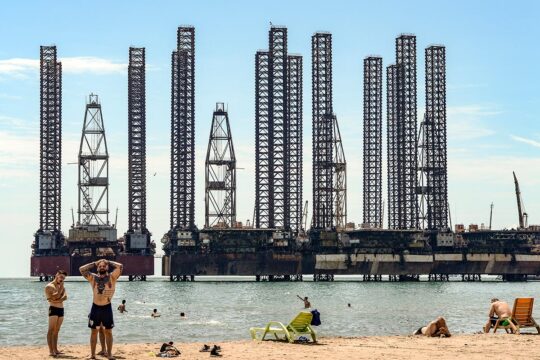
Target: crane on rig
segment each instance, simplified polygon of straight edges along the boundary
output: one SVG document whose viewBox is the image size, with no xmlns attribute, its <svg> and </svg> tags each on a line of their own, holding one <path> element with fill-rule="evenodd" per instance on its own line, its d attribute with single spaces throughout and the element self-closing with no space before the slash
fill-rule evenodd
<svg viewBox="0 0 540 360">
<path fill-rule="evenodd" d="M 527 219 L 528 215 L 525 211 L 523 201 L 520 190 L 518 181 L 515 172 L 513 172 L 514 181 L 515 185 L 515 188 L 517 203 L 518 210 L 519 226 L 520 229 L 524 229 L 527 228 Z"/>
</svg>

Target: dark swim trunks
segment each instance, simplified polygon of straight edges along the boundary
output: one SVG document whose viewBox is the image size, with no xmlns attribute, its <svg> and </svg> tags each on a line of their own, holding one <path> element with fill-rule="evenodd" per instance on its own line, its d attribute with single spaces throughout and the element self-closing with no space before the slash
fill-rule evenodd
<svg viewBox="0 0 540 360">
<path fill-rule="evenodd" d="M 94 329 L 97 327 L 102 326 L 108 329 L 112 329 L 114 326 L 113 313 L 111 304 L 100 306 L 93 303 L 90 313 L 88 317 L 89 321 L 88 322 L 88 327 Z"/>
<path fill-rule="evenodd" d="M 422 335 L 422 328 L 424 327 L 421 327 L 412 334 L 414 335 Z"/>
<path fill-rule="evenodd" d="M 49 309 L 49 318 L 50 316 L 54 316 L 63 317 L 64 315 L 64 308 L 60 308 L 52 306 L 50 306 Z"/>
</svg>

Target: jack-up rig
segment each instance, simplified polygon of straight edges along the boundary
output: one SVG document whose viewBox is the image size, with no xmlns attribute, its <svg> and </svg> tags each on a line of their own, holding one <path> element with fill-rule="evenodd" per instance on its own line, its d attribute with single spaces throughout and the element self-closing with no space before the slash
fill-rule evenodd
<svg viewBox="0 0 540 360">
<path fill-rule="evenodd" d="M 303 200 L 303 56 L 288 53 L 287 27 L 271 25 L 268 35 L 268 49 L 255 52 L 255 199 L 253 220 L 244 225 L 237 219 L 236 172 L 237 166 L 228 110 L 224 103 L 217 103 L 213 113 L 205 165 L 205 227 L 198 228 L 195 221 L 195 27 L 182 25 L 177 31 L 176 50 L 172 52 L 171 111 L 170 227 L 163 237 L 162 273 L 172 281 L 193 281 L 197 275 L 252 275 L 259 281 L 302 281 L 305 274 L 313 274 L 314 281 L 332 281 L 335 275 L 346 274 L 362 275 L 364 281 L 418 281 L 421 275 L 428 275 L 429 281 L 448 281 L 453 274 L 465 281 L 479 281 L 484 274 L 497 275 L 508 281 L 524 281 L 530 275 L 540 275 L 540 226 L 529 225 L 515 174 L 514 178 L 520 225 L 515 229 L 494 230 L 486 228 L 471 224 L 467 231 L 461 223 L 452 228 L 448 203 L 446 101 L 446 47 L 434 44 L 425 49 L 425 112 L 421 123 L 417 123 L 417 74 L 416 35 L 402 34 L 395 39 L 395 63 L 386 67 L 387 175 L 387 229 L 383 225 L 383 58 L 377 55 L 364 58 L 363 81 L 363 220 L 359 225 L 347 221 L 347 188 L 355 183 L 347 180 L 347 167 L 340 129 L 333 105 L 332 52 L 332 33 L 318 32 L 311 37 L 312 155 L 312 213 L 308 224 L 308 202 Z M 126 264 L 124 272 L 132 280 L 145 280 L 153 271 L 154 244 L 146 225 L 145 64 L 143 48 L 130 48 L 129 83 L 129 214 L 128 229 L 123 238 L 116 240 L 116 227 L 108 222 L 108 207 L 100 213 L 94 204 L 106 198 L 107 175 L 85 169 L 91 164 L 106 171 L 101 158 L 80 157 L 81 180 L 79 220 L 65 240 L 60 229 L 61 71 L 54 47 L 41 47 L 41 151 L 40 228 L 35 234 L 32 275 L 47 278 L 59 267 L 70 268 L 73 275 L 81 261 L 97 257 L 111 257 Z M 94 152 L 106 143 L 102 139 L 90 143 Z M 88 242 L 91 231 L 107 234 Z M 91 97 L 88 107 L 97 107 L 99 102 Z"/>
<path fill-rule="evenodd" d="M 301 281 L 304 274 L 314 274 L 314 281 L 332 281 L 335 274 L 361 274 L 365 281 L 379 281 L 386 275 L 390 281 L 418 281 L 420 273 L 429 275 L 429 281 L 447 281 L 451 275 L 460 275 L 464 281 L 479 281 L 482 274 L 500 275 L 505 280 L 525 280 L 528 275 L 540 274 L 540 230 L 523 224 L 516 230 L 485 230 L 471 225 L 468 232 L 459 224 L 454 233 L 448 226 L 446 127 L 446 51 L 444 46 L 434 45 L 425 49 L 426 73 L 426 111 L 419 131 L 417 121 L 416 36 L 404 33 L 396 38 L 396 63 L 387 67 L 388 230 L 383 228 L 382 173 L 382 134 L 383 64 L 381 56 L 369 56 L 364 59 L 364 205 L 363 223 L 358 227 L 347 221 L 347 199 L 346 162 L 332 97 L 332 35 L 323 31 L 312 35 L 312 109 L 313 207 L 311 227 L 307 229 L 307 209 L 302 209 L 302 56 L 287 53 L 287 28 L 280 26 L 270 26 L 268 50 L 258 50 L 255 55 L 255 205 L 253 225 L 243 226 L 225 215 L 234 213 L 234 208 L 214 207 L 213 190 L 229 188 L 224 179 L 215 177 L 208 156 L 206 166 L 206 226 L 199 231 L 190 219 L 178 232 L 165 236 L 163 274 L 175 281 L 193 281 L 196 275 L 255 275 L 257 281 Z M 177 140 L 174 123 L 176 117 L 181 120 L 179 126 L 193 126 L 193 107 L 178 107 L 176 102 L 185 92 L 188 104 L 194 105 L 193 94 L 175 86 L 183 68 L 173 68 L 173 101 L 172 164 L 193 173 L 193 163 L 176 157 L 182 151 L 190 153 L 193 142 Z M 193 80 L 194 36 L 189 36 L 190 42 L 185 57 L 191 66 L 184 69 L 184 77 Z M 174 196 L 190 198 L 189 209 L 193 206 L 193 192 L 188 188 Z M 209 141 L 209 151 L 217 145 L 213 132 Z M 212 211 L 222 214 L 217 222 L 210 221 Z M 179 28 L 179 33 L 194 33 L 194 28 Z M 174 191 L 175 177 L 173 172 L 171 182 Z M 224 193 L 222 199 L 233 197 Z"/>
<path fill-rule="evenodd" d="M 146 228 L 145 135 L 145 101 L 144 48 L 130 48 L 130 61 L 128 70 L 129 96 L 129 229 L 124 238 L 118 239 L 116 225 L 109 222 L 109 157 L 101 106 L 98 96 L 91 93 L 88 99 L 82 131 L 78 159 L 78 221 L 72 225 L 67 240 L 60 230 L 61 136 L 61 65 L 56 60 L 56 47 L 41 47 L 41 54 L 41 170 L 41 217 L 40 228 L 36 234 L 31 261 L 31 275 L 47 281 L 59 269 L 66 270 L 69 275 L 78 275 L 78 268 L 82 265 L 100 258 L 113 259 L 124 264 L 123 274 L 128 276 L 130 280 L 145 280 L 146 276 L 154 273 L 154 245 L 150 240 L 150 234 Z"/>
</svg>

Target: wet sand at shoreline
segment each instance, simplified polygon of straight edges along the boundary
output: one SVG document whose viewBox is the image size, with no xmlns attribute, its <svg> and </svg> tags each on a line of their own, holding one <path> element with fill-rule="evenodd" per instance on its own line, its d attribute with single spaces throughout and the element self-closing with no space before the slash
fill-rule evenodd
<svg viewBox="0 0 540 360">
<path fill-rule="evenodd" d="M 540 359 L 540 335 L 510 335 L 502 334 L 491 334 L 459 335 L 448 338 L 427 338 L 419 336 L 376 336 L 348 338 L 344 337 L 333 337 L 321 338 L 317 344 L 291 344 L 283 342 L 269 341 L 262 342 L 248 340 L 220 342 L 223 358 L 244 360 L 251 359 L 301 360 L 312 359 L 328 360 L 371 359 L 453 359 L 457 358 L 478 359 L 490 358 L 495 359 Z M 161 344 L 145 343 L 147 344 L 115 344 L 113 352 L 117 359 L 146 359 L 154 357 Z M 0 359 L 49 359 L 47 346 L 10 346 L 0 348 Z M 175 343 L 182 353 L 179 359 L 206 359 L 210 357 L 209 353 L 199 353 L 202 343 L 179 343 Z M 66 353 L 57 358 L 72 359 L 86 359 L 89 355 L 89 345 L 61 345 L 60 349 Z M 98 355 L 97 359 L 106 359 Z"/>
</svg>

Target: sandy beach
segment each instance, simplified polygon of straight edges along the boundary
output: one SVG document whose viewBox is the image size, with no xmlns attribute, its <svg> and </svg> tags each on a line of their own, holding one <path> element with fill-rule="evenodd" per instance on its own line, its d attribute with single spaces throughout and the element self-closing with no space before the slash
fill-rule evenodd
<svg viewBox="0 0 540 360">
<path fill-rule="evenodd" d="M 379 336 L 347 338 L 341 337 L 321 338 L 317 344 L 290 344 L 282 342 L 268 341 L 263 342 L 246 340 L 223 342 L 219 344 L 222 348 L 223 358 L 244 360 L 251 359 L 301 360 L 312 359 L 330 360 L 371 359 L 454 359 L 458 358 L 477 359 L 540 359 L 540 336 L 532 335 L 515 336 L 502 334 L 488 335 L 459 335 L 444 339 L 409 336 Z M 46 346 L 15 346 L 0 348 L 0 359 L 50 359 Z M 150 359 L 161 344 L 145 344 L 115 344 L 114 352 L 117 359 Z M 176 343 L 182 353 L 179 358 L 190 359 L 206 359 L 210 357 L 209 353 L 198 352 L 203 343 Z M 89 357 L 89 345 L 67 345 L 59 347 L 66 353 L 60 358 L 69 359 L 83 359 Z"/>
</svg>

